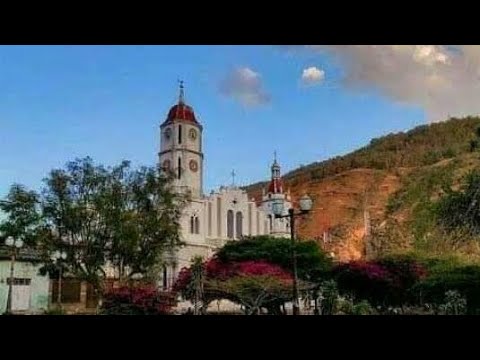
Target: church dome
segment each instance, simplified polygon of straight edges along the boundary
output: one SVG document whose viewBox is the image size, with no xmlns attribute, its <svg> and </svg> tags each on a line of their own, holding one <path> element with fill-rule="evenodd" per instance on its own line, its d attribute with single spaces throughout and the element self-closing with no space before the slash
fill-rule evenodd
<svg viewBox="0 0 480 360">
<path fill-rule="evenodd" d="M 176 120 L 179 120 L 186 121 L 198 124 L 194 111 L 191 107 L 183 103 L 179 103 L 171 107 L 166 120 L 165 123 L 170 123 Z"/>
<path fill-rule="evenodd" d="M 179 100 L 177 104 L 171 107 L 169 111 L 166 119 L 162 125 L 163 126 L 170 124 L 177 121 L 185 122 L 189 122 L 196 125 L 200 126 L 200 125 L 196 118 L 193 108 L 185 103 L 184 98 L 184 94 L 183 81 L 180 84 L 180 89 Z"/>
</svg>

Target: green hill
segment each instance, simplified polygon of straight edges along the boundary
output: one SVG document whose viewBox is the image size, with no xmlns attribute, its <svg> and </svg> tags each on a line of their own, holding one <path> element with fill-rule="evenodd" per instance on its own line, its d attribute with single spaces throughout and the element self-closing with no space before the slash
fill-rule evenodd
<svg viewBox="0 0 480 360">
<path fill-rule="evenodd" d="M 448 242 L 440 236 L 430 208 L 449 186 L 455 188 L 462 177 L 469 170 L 480 166 L 477 130 L 480 126 L 480 117 L 467 117 L 462 119 L 452 118 L 447 121 L 417 127 L 407 132 L 392 134 L 372 140 L 367 146 L 346 155 L 301 167 L 285 174 L 284 179 L 294 197 L 306 189 L 315 196 L 319 211 L 314 212 L 302 229 L 304 236 L 320 238 L 324 230 L 318 223 L 328 223 L 330 228 L 344 228 L 343 235 L 335 240 L 337 247 L 348 246 L 355 234 L 358 253 L 365 254 L 369 249 L 374 252 L 381 252 L 412 248 L 424 251 L 448 251 Z M 357 240 L 364 224 L 362 212 L 366 209 L 372 213 L 372 235 L 368 244 Z M 266 182 L 251 185 L 245 188 L 253 196 L 258 196 Z M 362 193 L 369 194 L 366 206 L 361 201 Z"/>
</svg>

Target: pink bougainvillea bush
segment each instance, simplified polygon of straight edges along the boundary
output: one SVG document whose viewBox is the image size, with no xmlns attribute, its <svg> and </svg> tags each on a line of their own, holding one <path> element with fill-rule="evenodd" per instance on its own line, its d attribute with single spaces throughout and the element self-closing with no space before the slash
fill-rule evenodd
<svg viewBox="0 0 480 360">
<path fill-rule="evenodd" d="M 175 296 L 172 294 L 159 292 L 157 288 L 153 285 L 147 284 L 142 285 L 124 286 L 110 290 L 105 294 L 102 302 L 101 313 L 108 315 L 165 315 L 170 313 L 175 304 Z"/>
<path fill-rule="evenodd" d="M 216 258 L 212 258 L 201 266 L 201 274 L 202 300 L 206 303 L 219 299 L 227 299 L 244 306 L 247 313 L 255 313 L 262 307 L 277 307 L 291 298 L 292 275 L 279 266 L 262 260 L 233 262 L 223 262 Z M 195 297 L 195 282 L 192 267 L 182 269 L 174 286 L 174 291 L 181 293 L 184 298 L 191 300 Z"/>
<path fill-rule="evenodd" d="M 424 268 L 414 260 L 407 258 L 389 258 L 375 261 L 355 261 L 338 265 L 334 268 L 333 273 L 335 279 L 341 292 L 348 295 L 357 300 L 367 300 L 372 304 L 378 306 L 399 306 L 415 301 L 411 293 L 412 287 L 426 276 L 426 272 Z"/>
</svg>

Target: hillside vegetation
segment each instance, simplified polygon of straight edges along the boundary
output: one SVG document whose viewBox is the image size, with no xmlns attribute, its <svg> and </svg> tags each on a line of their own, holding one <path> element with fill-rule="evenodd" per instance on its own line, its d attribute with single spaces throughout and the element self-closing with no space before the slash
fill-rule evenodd
<svg viewBox="0 0 480 360">
<path fill-rule="evenodd" d="M 477 253 L 476 242 L 452 240 L 452 234 L 445 235 L 438 228 L 434 212 L 435 202 L 448 191 L 458 188 L 464 176 L 471 170 L 480 167 L 478 136 L 477 131 L 480 127 L 480 117 L 452 118 L 447 121 L 417 127 L 407 132 L 392 134 L 373 140 L 366 146 L 349 154 L 299 168 L 286 174 L 283 179 L 295 200 L 306 191 L 315 199 L 314 211 L 301 222 L 299 233 L 300 237 L 316 239 L 320 245 L 334 252 L 340 260 L 350 260 L 392 252 L 415 250 L 431 252 L 464 252 L 470 256 Z M 267 182 L 250 185 L 246 188 L 250 195 L 258 199 Z M 365 237 L 365 226 L 371 224 L 371 237 Z"/>
</svg>

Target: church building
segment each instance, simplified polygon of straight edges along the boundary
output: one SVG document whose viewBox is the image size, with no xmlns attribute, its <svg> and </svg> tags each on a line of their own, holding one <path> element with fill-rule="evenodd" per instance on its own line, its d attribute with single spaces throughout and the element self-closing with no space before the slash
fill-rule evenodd
<svg viewBox="0 0 480 360">
<path fill-rule="evenodd" d="M 285 212 L 291 207 L 290 196 L 284 192 L 280 172 L 280 167 L 275 156 L 274 162 L 271 168 L 271 181 L 267 189 L 264 189 L 262 200 L 258 203 L 253 199 L 249 198 L 247 192 L 234 185 L 222 187 L 206 196 L 203 192 L 204 156 L 202 148 L 203 128 L 192 107 L 185 103 L 183 84 L 181 84 L 178 103 L 171 108 L 166 119 L 160 126 L 160 143 L 159 162 L 161 169 L 173 172 L 175 176 L 173 184 L 175 191 L 182 194 L 189 194 L 189 201 L 183 212 L 180 222 L 181 226 L 181 238 L 185 245 L 169 256 L 163 272 L 163 287 L 168 288 L 172 285 L 179 271 L 184 267 L 189 267 L 194 256 L 200 256 L 205 259 L 211 257 L 218 248 L 223 246 L 227 241 L 236 241 L 244 236 L 269 235 L 277 237 L 288 237 L 290 233 L 288 219 L 276 219 L 272 210 L 272 202 L 279 199 L 284 201 Z"/>
</svg>

